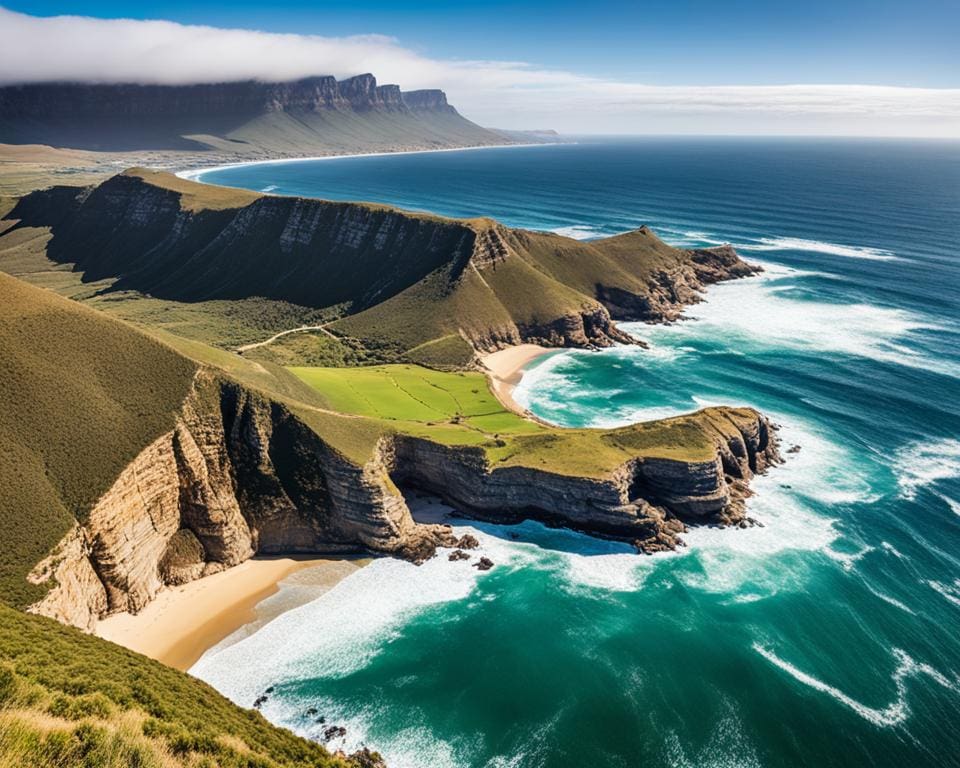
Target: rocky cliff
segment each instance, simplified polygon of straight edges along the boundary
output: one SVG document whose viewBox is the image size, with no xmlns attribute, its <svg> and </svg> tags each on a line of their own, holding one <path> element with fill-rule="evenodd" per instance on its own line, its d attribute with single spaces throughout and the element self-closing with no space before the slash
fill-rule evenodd
<svg viewBox="0 0 960 768">
<path fill-rule="evenodd" d="M 527 466 L 491 467 L 480 449 L 447 446 L 415 437 L 403 436 L 394 441 L 388 456 L 395 480 L 435 493 L 464 514 L 500 523 L 530 518 L 592 534 L 631 542 L 643 553 L 677 548 L 688 523 L 749 524 L 744 503 L 752 477 L 780 461 L 778 442 L 769 421 L 751 409 L 718 408 L 699 413 L 713 449 L 709 458 L 693 460 L 648 456 L 628 460 L 602 477 L 571 476 Z"/>
<path fill-rule="evenodd" d="M 524 341 L 551 346 L 606 346 L 634 341 L 616 328 L 614 320 L 666 321 L 677 318 L 685 305 L 699 301 L 706 284 L 749 275 L 759 269 L 743 262 L 731 247 L 692 251 L 670 247 L 645 227 L 616 237 L 586 243 L 551 234 L 513 229 L 488 219 L 457 220 L 371 205 L 224 191 L 136 168 L 89 189 L 58 187 L 24 196 L 8 216 L 19 221 L 17 227 L 49 228 L 52 233 L 46 254 L 56 262 L 75 264 L 87 280 L 115 278 L 112 291 L 130 290 L 167 300 L 186 302 L 264 297 L 313 309 L 327 308 L 342 319 L 328 327 L 329 332 L 386 360 L 404 359 L 408 352 L 456 336 L 475 350 L 488 351 Z M 459 348 L 456 359 L 434 361 L 466 365 L 471 353 Z"/>
<path fill-rule="evenodd" d="M 378 552 L 420 561 L 433 555 L 438 546 L 454 546 L 455 540 L 447 526 L 415 524 L 397 484 L 434 492 L 464 514 L 501 523 L 530 518 L 632 543 L 643 553 L 675 548 L 688 522 L 745 523 L 744 503 L 751 477 L 779 460 L 776 440 L 766 419 L 750 409 L 712 409 L 703 413 L 701 423 L 711 447 L 709 457 L 693 460 L 637 456 L 601 477 L 577 476 L 523 466 L 496 467 L 480 448 L 445 446 L 428 439 L 385 433 L 364 463 L 354 462 L 338 452 L 287 407 L 201 369 L 172 429 L 149 445 L 123 470 L 83 523 L 74 527 L 28 578 L 52 588 L 31 610 L 86 629 L 108 613 L 140 611 L 165 585 L 180 584 L 237 564 L 256 554 Z"/>
<path fill-rule="evenodd" d="M 256 554 L 324 553 L 372 551 L 418 560 L 431 556 L 436 546 L 454 542 L 447 527 L 416 524 L 378 455 L 360 466 L 336 451 L 284 406 L 201 369 L 172 429 L 145 448 L 121 473 L 80 525 L 76 525 L 29 577 L 32 582 L 51 584 L 51 590 L 31 610 L 86 629 L 108 613 L 140 611 L 164 585 L 183 583 L 234 565 Z"/>
<path fill-rule="evenodd" d="M 375 77 L 368 73 L 338 81 L 332 76 L 311 77 L 289 82 L 246 81 L 181 85 L 104 84 L 61 82 L 0 86 L 0 110 L 6 118 L 23 118 L 38 119 L 56 117 L 68 113 L 77 118 L 125 116 L 211 116 L 255 114 L 272 111 L 321 110 L 325 109 L 402 111 L 416 109 L 455 111 L 447 102 L 445 92 L 438 90 L 401 91 L 398 85 L 378 85 Z"/>
<path fill-rule="evenodd" d="M 339 81 L 328 75 L 287 82 L 244 81 L 182 85 L 101 84 L 62 82 L 0 86 L 0 143 L 40 143 L 77 148 L 109 150 L 152 149 L 199 149 L 204 146 L 241 153 L 259 150 L 306 153 L 320 149 L 361 151 L 387 147 L 448 146 L 509 143 L 508 139 L 469 122 L 454 109 L 440 90 L 401 91 L 398 85 L 378 85 L 373 74 L 364 74 Z M 372 113 L 380 115 L 376 120 L 364 119 Z"/>
</svg>

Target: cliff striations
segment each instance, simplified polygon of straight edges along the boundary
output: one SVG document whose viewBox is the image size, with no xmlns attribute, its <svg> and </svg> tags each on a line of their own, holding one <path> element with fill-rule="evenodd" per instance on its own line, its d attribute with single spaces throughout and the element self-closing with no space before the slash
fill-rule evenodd
<svg viewBox="0 0 960 768">
<path fill-rule="evenodd" d="M 436 364 L 467 365 L 475 349 L 484 352 L 525 341 L 550 346 L 606 346 L 634 341 L 615 327 L 614 320 L 666 321 L 677 318 L 685 305 L 698 301 L 706 284 L 755 273 L 730 247 L 692 251 L 670 247 L 646 227 L 615 237 L 586 243 L 552 234 L 512 229 L 488 219 L 457 220 L 374 205 L 260 195 L 199 185 L 166 174 L 134 169 L 92 188 L 57 187 L 22 197 L 7 217 L 17 222 L 0 241 L 14 237 L 25 227 L 51 232 L 45 255 L 56 262 L 74 264 L 87 281 L 114 279 L 110 292 L 132 291 L 175 302 L 236 300 L 259 297 L 312 309 L 326 309 L 334 319 L 327 333 L 382 360 L 419 359 L 427 349 Z"/>
</svg>

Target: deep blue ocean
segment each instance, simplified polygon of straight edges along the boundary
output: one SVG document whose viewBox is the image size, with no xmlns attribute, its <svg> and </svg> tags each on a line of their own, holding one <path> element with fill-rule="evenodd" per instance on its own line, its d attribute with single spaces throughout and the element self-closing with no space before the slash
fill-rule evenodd
<svg viewBox="0 0 960 768">
<path fill-rule="evenodd" d="M 527 523 L 512 528 L 463 522 L 498 566 L 484 575 L 440 557 L 419 568 L 384 558 L 361 570 L 315 601 L 285 614 L 245 640 L 205 656 L 192 671 L 244 705 L 275 685 L 264 714 L 309 736 L 322 732 L 309 707 L 348 729 L 345 748 L 365 743 L 383 752 L 392 766 L 549 767 L 960 766 L 960 144 L 935 142 L 653 138 L 581 141 L 577 144 L 254 165 L 203 173 L 202 181 L 286 194 L 373 201 L 456 216 L 489 215 L 511 225 L 594 239 L 647 224 L 676 246 L 734 243 L 743 257 L 766 266 L 759 276 L 717 286 L 676 325 L 626 325 L 651 347 L 559 352 L 527 370 L 516 396 L 536 414 L 558 424 L 608 426 L 681 413 L 714 403 L 750 404 L 775 418 L 785 444 L 801 450 L 756 483 L 749 509 L 765 526 L 744 530 L 697 529 L 677 555 L 637 556 L 625 547 Z"/>
</svg>

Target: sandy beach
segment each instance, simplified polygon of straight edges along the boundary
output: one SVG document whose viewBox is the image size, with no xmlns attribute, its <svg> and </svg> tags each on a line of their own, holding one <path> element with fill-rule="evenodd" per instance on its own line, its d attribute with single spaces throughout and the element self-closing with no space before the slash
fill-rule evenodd
<svg viewBox="0 0 960 768">
<path fill-rule="evenodd" d="M 310 583 L 318 594 L 336 584 L 367 561 L 308 557 L 253 558 L 225 571 L 179 586 L 165 589 L 137 615 L 123 613 L 108 617 L 97 624 L 94 634 L 181 670 L 189 669 L 205 651 L 246 626 L 264 619 L 256 608 L 260 603 L 276 593 L 284 580 L 308 570 Z"/>
<path fill-rule="evenodd" d="M 522 378 L 523 368 L 532 361 L 545 354 L 557 351 L 534 344 L 521 344 L 492 353 L 481 358 L 481 363 L 488 372 L 491 389 L 501 403 L 510 410 L 521 415 L 529 416 L 528 412 L 513 399 L 513 391 Z"/>
</svg>

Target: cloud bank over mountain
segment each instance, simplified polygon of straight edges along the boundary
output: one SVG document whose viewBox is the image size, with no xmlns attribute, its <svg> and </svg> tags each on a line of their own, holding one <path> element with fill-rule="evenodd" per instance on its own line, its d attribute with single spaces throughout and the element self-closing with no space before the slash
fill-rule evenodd
<svg viewBox="0 0 960 768">
<path fill-rule="evenodd" d="M 176 84 L 247 79 L 284 80 L 325 73 L 341 78 L 372 71 L 381 83 L 396 82 L 406 89 L 442 88 L 462 113 L 481 124 L 510 128 L 553 128 L 570 133 L 813 134 L 960 137 L 960 90 L 849 84 L 732 85 L 720 86 L 660 85 L 607 80 L 520 62 L 434 59 L 403 46 L 399 40 L 379 35 L 339 37 L 272 33 L 155 21 L 108 19 L 72 16 L 34 17 L 0 8 L 4 42 L 0 49 L 0 80 L 3 84 L 58 80 Z"/>
</svg>

